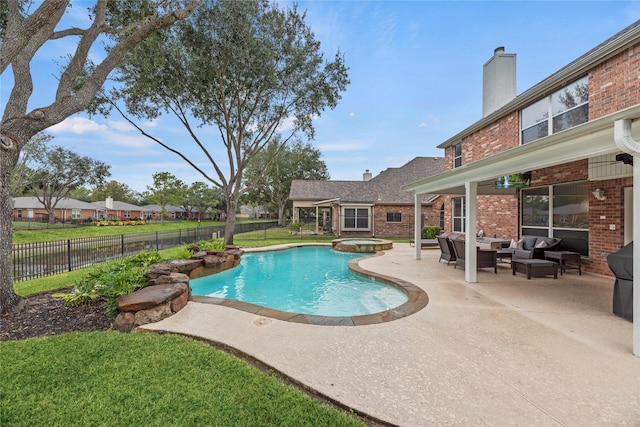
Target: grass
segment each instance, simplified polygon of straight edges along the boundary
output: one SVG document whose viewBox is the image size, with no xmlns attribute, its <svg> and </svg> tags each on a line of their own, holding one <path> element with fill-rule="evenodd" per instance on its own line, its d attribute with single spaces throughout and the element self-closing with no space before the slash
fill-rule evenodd
<svg viewBox="0 0 640 427">
<path fill-rule="evenodd" d="M 193 229 L 198 227 L 219 226 L 224 226 L 225 222 L 213 221 L 201 221 L 199 225 L 197 221 L 167 221 L 163 223 L 155 221 L 144 225 L 126 226 L 102 226 L 88 225 L 50 228 L 40 228 L 27 230 L 14 228 L 13 237 L 13 243 L 22 243 L 39 242 L 100 236 L 130 234 L 143 233 L 147 233 L 159 231 L 169 231 L 181 229 Z M 14 226 L 21 223 L 14 223 Z"/>
<path fill-rule="evenodd" d="M 207 425 L 234 426 L 359 426 L 366 425 L 351 414 L 320 403 L 297 389 L 233 356 L 213 348 L 208 344 L 180 336 L 139 333 L 94 332 L 68 334 L 18 341 L 0 342 L 3 362 L 0 366 L 0 380 L 2 384 L 0 425 L 23 426 L 43 425 L 54 426 L 120 425 L 177 426 Z"/>
</svg>

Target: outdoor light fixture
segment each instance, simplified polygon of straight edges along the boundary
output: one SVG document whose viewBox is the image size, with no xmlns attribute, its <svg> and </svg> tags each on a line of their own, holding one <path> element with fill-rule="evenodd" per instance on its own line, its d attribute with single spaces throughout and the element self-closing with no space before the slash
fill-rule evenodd
<svg viewBox="0 0 640 427">
<path fill-rule="evenodd" d="M 593 196 L 598 200 L 600 201 L 604 201 L 606 198 L 604 189 L 603 189 L 598 188 L 593 191 L 592 192 Z"/>
</svg>

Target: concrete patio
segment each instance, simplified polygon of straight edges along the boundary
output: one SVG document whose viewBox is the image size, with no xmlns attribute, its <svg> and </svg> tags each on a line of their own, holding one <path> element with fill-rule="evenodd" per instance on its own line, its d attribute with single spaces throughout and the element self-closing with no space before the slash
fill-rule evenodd
<svg viewBox="0 0 640 427">
<path fill-rule="evenodd" d="M 540 426 L 640 426 L 640 359 L 632 354 L 632 323 L 613 315 L 611 309 L 613 278 L 569 271 L 555 280 L 551 277 L 527 279 L 521 274 L 513 276 L 508 264 L 500 265 L 497 275 L 490 269 L 478 271 L 478 283 L 464 282 L 464 270 L 438 262 L 439 249 L 424 249 L 421 260 L 415 260 L 410 244 L 394 244 L 394 248 L 381 257 L 370 257 L 360 262 L 361 268 L 408 281 L 424 289 L 429 297 L 429 304 L 417 313 L 391 322 L 361 326 L 321 326 L 281 321 L 222 306 L 191 302 L 179 313 L 160 322 L 143 326 L 144 330 L 173 332 L 210 340 L 247 354 L 336 401 L 389 423 L 405 426 L 457 425 Z"/>
</svg>

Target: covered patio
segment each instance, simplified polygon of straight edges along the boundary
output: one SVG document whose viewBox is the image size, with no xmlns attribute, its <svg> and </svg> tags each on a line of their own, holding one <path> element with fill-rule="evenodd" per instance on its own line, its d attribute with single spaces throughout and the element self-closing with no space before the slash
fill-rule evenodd
<svg viewBox="0 0 640 427">
<path fill-rule="evenodd" d="M 505 190 L 495 188 L 495 179 L 501 176 L 525 172 L 563 164 L 621 151 L 633 155 L 633 210 L 635 214 L 632 221 L 634 254 L 640 253 L 640 176 L 640 125 L 640 106 L 636 106 L 546 137 L 533 143 L 519 146 L 445 172 L 404 187 L 403 190 L 414 192 L 416 213 L 420 211 L 420 202 L 424 194 L 465 195 L 465 229 L 468 236 L 475 236 L 477 232 L 477 195 L 508 194 Z M 634 296 L 633 306 L 635 314 L 633 340 L 633 354 L 640 356 L 640 309 L 640 278 L 634 277 Z M 465 280 L 472 283 L 477 282 L 477 260 L 475 251 L 472 245 L 467 245 L 465 257 L 468 266 L 465 270 Z M 640 258 L 636 254 L 633 261 L 633 267 L 636 272 L 640 271 Z M 416 259 L 420 259 L 421 252 L 417 247 L 414 254 Z M 414 235 L 418 238 L 421 231 L 416 227 Z"/>
</svg>

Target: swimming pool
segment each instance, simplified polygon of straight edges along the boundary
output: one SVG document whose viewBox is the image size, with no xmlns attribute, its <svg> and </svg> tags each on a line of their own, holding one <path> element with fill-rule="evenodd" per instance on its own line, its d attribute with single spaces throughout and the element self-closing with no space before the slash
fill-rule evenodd
<svg viewBox="0 0 640 427">
<path fill-rule="evenodd" d="M 337 252 L 327 247 L 309 246 L 276 251 L 245 253 L 238 267 L 213 275 L 190 280 L 192 295 L 214 297 L 241 301 L 285 312 L 324 316 L 357 316 L 382 312 L 400 306 L 408 300 L 407 294 L 399 289 L 382 282 L 361 277 L 348 269 L 348 261 L 362 256 L 361 254 Z"/>
</svg>

